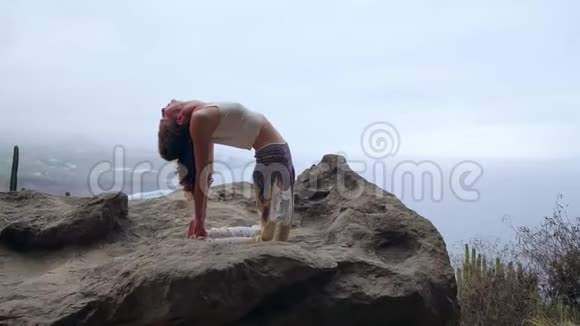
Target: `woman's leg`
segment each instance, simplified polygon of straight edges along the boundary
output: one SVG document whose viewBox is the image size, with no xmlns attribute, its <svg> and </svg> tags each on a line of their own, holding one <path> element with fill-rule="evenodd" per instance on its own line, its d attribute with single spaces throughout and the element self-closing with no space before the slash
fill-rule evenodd
<svg viewBox="0 0 580 326">
<path fill-rule="evenodd" d="M 275 224 L 271 221 L 272 186 L 265 187 L 265 179 L 262 171 L 255 170 L 253 174 L 253 186 L 256 200 L 256 204 L 260 218 L 261 228 L 257 241 L 269 241 L 273 239 L 275 230 Z"/>
<path fill-rule="evenodd" d="M 284 241 L 288 239 L 292 223 L 294 207 L 294 196 L 293 192 L 294 186 L 295 174 L 290 152 L 287 144 L 273 144 L 264 149 L 256 151 L 257 164 L 253 174 L 254 187 L 256 196 L 257 205 L 261 218 L 261 241 L 277 240 Z"/>
<path fill-rule="evenodd" d="M 288 241 L 289 236 L 292 225 L 293 213 L 293 186 L 288 187 L 284 190 L 280 179 L 275 189 L 277 195 L 273 195 L 272 203 L 273 211 L 274 210 L 272 219 L 276 222 L 276 227 L 277 231 L 274 238 L 275 241 Z"/>
<path fill-rule="evenodd" d="M 288 225 L 280 223 L 277 226 L 277 230 L 275 238 L 274 236 L 274 241 L 288 241 L 289 236 L 291 228 L 291 225 Z"/>
</svg>

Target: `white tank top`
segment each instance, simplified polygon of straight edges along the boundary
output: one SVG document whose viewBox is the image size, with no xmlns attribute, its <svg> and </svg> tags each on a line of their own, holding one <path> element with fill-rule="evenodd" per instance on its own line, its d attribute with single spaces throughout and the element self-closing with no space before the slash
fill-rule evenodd
<svg viewBox="0 0 580 326">
<path fill-rule="evenodd" d="M 220 112 L 220 121 L 217 127 L 213 133 L 211 139 L 213 143 L 221 144 L 250 150 L 254 142 L 266 120 L 262 114 L 255 112 L 249 110 L 241 104 L 232 102 L 217 102 L 215 103 L 210 103 L 206 106 L 217 106 Z"/>
</svg>

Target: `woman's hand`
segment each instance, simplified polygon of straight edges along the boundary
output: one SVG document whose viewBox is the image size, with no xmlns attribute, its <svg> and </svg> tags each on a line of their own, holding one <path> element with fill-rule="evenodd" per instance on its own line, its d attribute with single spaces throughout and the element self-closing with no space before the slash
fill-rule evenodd
<svg viewBox="0 0 580 326">
<path fill-rule="evenodd" d="M 190 223 L 188 233 L 188 238 L 191 239 L 203 238 L 207 237 L 207 233 L 205 229 L 202 221 L 194 217 Z"/>
</svg>

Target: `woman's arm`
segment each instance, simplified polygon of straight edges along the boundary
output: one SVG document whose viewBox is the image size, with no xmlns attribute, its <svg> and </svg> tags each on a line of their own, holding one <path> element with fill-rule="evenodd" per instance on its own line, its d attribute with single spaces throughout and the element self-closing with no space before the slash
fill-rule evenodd
<svg viewBox="0 0 580 326">
<path fill-rule="evenodd" d="M 207 206 L 209 190 L 213 181 L 212 174 L 213 174 L 213 170 L 214 150 L 214 144 L 210 142 L 209 147 L 209 159 L 208 164 L 206 168 L 208 171 L 208 175 L 207 179 L 208 181 L 206 195 L 204 201 L 204 209 L 203 207 L 204 212 L 207 212 Z"/>
<path fill-rule="evenodd" d="M 213 145 L 210 141 L 211 129 L 211 116 L 207 112 L 201 111 L 192 113 L 190 125 L 190 133 L 193 143 L 195 158 L 196 172 L 193 196 L 195 204 L 195 208 L 193 237 L 206 236 L 205 228 L 206 208 L 207 201 L 208 181 L 211 170 L 211 165 L 210 163 Z"/>
</svg>

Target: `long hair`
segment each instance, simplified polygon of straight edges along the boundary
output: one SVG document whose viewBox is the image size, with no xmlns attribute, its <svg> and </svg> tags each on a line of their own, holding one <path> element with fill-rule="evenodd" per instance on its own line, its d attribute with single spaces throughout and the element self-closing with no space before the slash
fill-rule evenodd
<svg viewBox="0 0 580 326">
<path fill-rule="evenodd" d="M 189 131 L 189 123 L 180 126 L 176 121 L 171 121 L 167 126 L 160 126 L 158 133 L 158 143 L 159 153 L 162 158 L 168 161 L 178 160 L 177 172 L 180 184 L 185 192 L 192 194 L 194 190 L 196 170 L 195 169 L 195 161 L 193 143 Z"/>
</svg>

